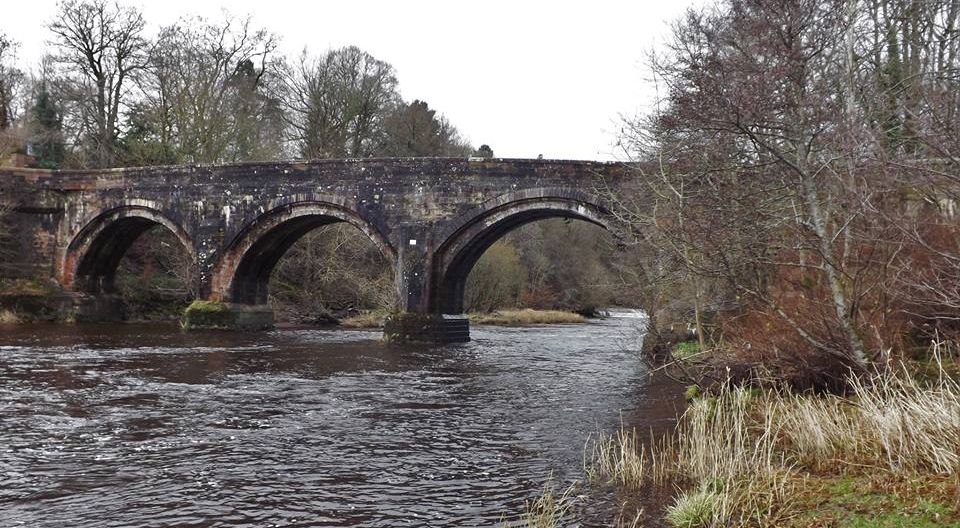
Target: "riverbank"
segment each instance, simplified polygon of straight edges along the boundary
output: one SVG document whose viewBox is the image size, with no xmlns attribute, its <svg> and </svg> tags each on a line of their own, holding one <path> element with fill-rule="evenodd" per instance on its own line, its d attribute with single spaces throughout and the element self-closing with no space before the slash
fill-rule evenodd
<svg viewBox="0 0 960 528">
<path fill-rule="evenodd" d="M 588 319 L 578 313 L 550 310 L 517 309 L 519 310 L 500 310 L 489 313 L 471 313 L 466 315 L 472 325 L 519 326 L 557 324 L 572 324 L 585 323 Z M 390 312 L 382 311 L 369 311 L 346 317 L 338 321 L 339 325 L 346 328 L 381 328 Z"/>
<path fill-rule="evenodd" d="M 624 429 L 598 438 L 585 464 L 589 486 L 611 489 L 617 502 L 624 505 L 616 525 L 690 527 L 737 526 L 877 526 L 960 526 L 960 384 L 953 363 L 936 354 L 929 363 L 892 366 L 868 378 L 851 381 L 851 392 L 847 396 L 800 394 L 784 389 L 756 389 L 727 387 L 692 400 L 673 434 L 650 442 L 642 431 Z M 527 526 L 561 526 L 564 512 L 578 510 L 574 495 L 552 490 L 528 507 Z"/>
<path fill-rule="evenodd" d="M 0 324 L 20 324 L 40 321 L 70 323 L 76 322 L 76 316 L 68 299 L 57 296 L 44 286 L 33 281 L 19 281 L 0 284 Z M 585 323 L 589 319 L 578 313 L 553 310 L 518 309 L 514 310 L 500 310 L 489 313 L 467 313 L 470 323 L 475 325 L 520 326 Z M 190 304 L 178 299 L 173 299 L 159 298 L 124 300 L 119 307 L 122 311 L 117 317 L 128 323 L 166 321 L 180 321 L 184 310 Z M 360 312 L 339 319 L 331 317 L 314 326 L 337 326 L 350 329 L 369 329 L 382 328 L 390 312 L 386 310 L 373 310 Z M 288 325 L 300 325 L 305 323 L 286 319 L 279 322 Z"/>
<path fill-rule="evenodd" d="M 19 324 L 37 322 L 74 322 L 76 314 L 71 299 L 56 290 L 43 282 L 31 279 L 18 279 L 0 278 L 0 324 Z"/>
<path fill-rule="evenodd" d="M 185 308 L 190 304 L 188 295 L 183 290 L 167 289 L 142 290 L 133 295 L 112 294 L 93 296 L 63 290 L 55 284 L 31 279 L 20 279 L 0 278 L 0 324 L 59 323 L 70 324 L 83 321 L 164 322 L 180 320 Z"/>
</svg>

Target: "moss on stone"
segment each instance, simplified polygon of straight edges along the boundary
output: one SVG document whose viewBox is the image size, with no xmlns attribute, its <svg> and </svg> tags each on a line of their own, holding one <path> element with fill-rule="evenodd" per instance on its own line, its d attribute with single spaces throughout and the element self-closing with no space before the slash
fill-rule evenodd
<svg viewBox="0 0 960 528">
<path fill-rule="evenodd" d="M 191 303 L 184 311 L 181 324 L 186 330 L 206 330 L 215 329 L 224 330 L 257 331 L 273 328 L 273 314 L 271 309 L 267 306 L 228 304 L 219 302 L 198 300 Z"/>
<path fill-rule="evenodd" d="M 223 303 L 214 301 L 194 300 L 186 309 L 186 311 L 193 311 L 205 313 L 211 313 L 224 312 L 228 310 L 228 307 Z"/>
</svg>

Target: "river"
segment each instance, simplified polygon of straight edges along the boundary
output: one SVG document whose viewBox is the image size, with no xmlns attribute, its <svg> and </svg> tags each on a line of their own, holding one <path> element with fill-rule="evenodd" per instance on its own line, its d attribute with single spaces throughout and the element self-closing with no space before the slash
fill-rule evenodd
<svg viewBox="0 0 960 528">
<path fill-rule="evenodd" d="M 580 325 L 521 328 L 473 327 L 471 343 L 441 347 L 403 347 L 381 344 L 379 331 L 284 329 L 258 334 L 184 332 L 169 324 L 0 326 L 0 526 L 489 526 L 516 515 L 551 476 L 559 485 L 583 478 L 583 448 L 589 436 L 599 430 L 612 431 L 622 423 L 663 429 L 673 422 L 678 404 L 676 386 L 650 380 L 637 355 L 639 318 L 617 317 Z M 583 513 L 577 525 L 605 525 L 604 514 Z"/>
</svg>

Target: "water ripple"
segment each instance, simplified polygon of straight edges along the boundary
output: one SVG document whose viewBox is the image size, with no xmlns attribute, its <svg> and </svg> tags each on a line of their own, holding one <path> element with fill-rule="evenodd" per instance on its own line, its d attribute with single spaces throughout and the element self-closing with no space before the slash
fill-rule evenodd
<svg viewBox="0 0 960 528">
<path fill-rule="evenodd" d="M 262 335 L 184 334 L 168 326 L 45 327 L 42 335 L 20 326 L 0 339 L 0 526 L 489 526 L 536 494 L 549 474 L 561 482 L 581 478 L 582 446 L 592 431 L 617 427 L 623 413 L 638 415 L 659 396 L 645 393 L 646 376 L 629 344 L 637 320 L 613 319 L 589 325 L 516 329 L 474 328 L 472 343 L 448 347 L 390 347 L 379 342 L 376 332 L 281 330 Z"/>
</svg>

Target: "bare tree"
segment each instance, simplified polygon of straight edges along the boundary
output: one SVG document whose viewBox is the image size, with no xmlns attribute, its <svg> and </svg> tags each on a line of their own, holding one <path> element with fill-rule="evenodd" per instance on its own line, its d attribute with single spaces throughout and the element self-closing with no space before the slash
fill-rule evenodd
<svg viewBox="0 0 960 528">
<path fill-rule="evenodd" d="M 48 26 L 54 35 L 53 43 L 58 51 L 57 60 L 66 67 L 71 80 L 72 98 L 78 112 L 77 119 L 85 140 L 89 141 L 96 167 L 113 166 L 121 116 L 127 102 L 129 83 L 133 74 L 144 66 L 148 43 L 143 36 L 145 23 L 141 13 L 133 8 L 101 0 L 66 0 L 59 4 L 58 16 Z"/>
<path fill-rule="evenodd" d="M 702 10 L 690 12 L 673 26 L 673 40 L 652 59 L 653 74 L 665 96 L 653 114 L 628 122 L 623 140 L 635 161 L 637 193 L 613 197 L 616 213 L 650 251 L 649 273 L 668 278 L 664 293 L 690 307 L 696 326 L 712 306 L 736 307 L 724 321 L 736 334 L 725 336 L 748 345 L 761 337 L 773 351 L 806 349 L 831 355 L 850 365 L 865 366 L 871 359 L 869 352 L 905 343 L 908 329 L 927 324 L 957 326 L 958 290 L 950 284 L 960 265 L 955 209 L 960 185 L 956 172 L 960 142 L 957 125 L 960 73 L 957 1 L 899 2 L 891 0 L 724 0 Z"/>
<path fill-rule="evenodd" d="M 329 51 L 321 58 L 311 58 L 304 52 L 297 64 L 287 66 L 284 78 L 289 100 L 286 105 L 287 115 L 294 143 L 298 145 L 300 154 L 306 158 L 368 157 L 378 152 L 384 141 L 384 119 L 402 103 L 397 87 L 397 80 L 392 66 L 353 46 Z"/>
<path fill-rule="evenodd" d="M 511 244 L 499 240 L 487 250 L 469 274 L 464 294 L 464 309 L 468 312 L 490 312 L 503 307 L 519 306 L 526 277 L 526 270 L 522 264 L 517 249 Z"/>
<path fill-rule="evenodd" d="M 0 32 L 0 159 L 6 159 L 9 155 L 22 147 L 23 135 L 14 129 L 17 117 L 17 99 L 24 79 L 23 72 L 15 66 L 15 52 L 19 44 Z"/>
<path fill-rule="evenodd" d="M 356 310 L 373 309 L 393 309 L 396 303 L 393 270 L 377 246 L 354 227 L 344 223 L 320 227 L 304 236 L 293 245 L 274 270 L 270 286 L 271 300 L 283 317 L 315 321 L 333 318 Z"/>
<path fill-rule="evenodd" d="M 845 114 L 844 99 L 835 97 L 844 72 L 845 10 L 840 2 L 753 0 L 732 1 L 717 9 L 690 13 L 674 26 L 674 37 L 665 55 L 654 58 L 653 69 L 669 94 L 662 113 L 632 125 L 631 148 L 650 164 L 637 172 L 648 201 L 624 216 L 637 225 L 652 228 L 657 246 L 670 253 L 692 281 L 694 312 L 699 329 L 706 287 L 702 280 L 723 281 L 732 297 L 753 299 L 777 315 L 812 348 L 835 355 L 863 368 L 867 362 L 854 305 L 846 249 L 852 221 L 858 217 L 863 206 L 842 161 L 850 154 L 839 124 Z M 830 324 L 818 332 L 785 307 L 783 289 L 770 289 L 772 278 L 788 268 L 821 277 L 831 310 Z"/>
<path fill-rule="evenodd" d="M 14 119 L 13 110 L 13 100 L 16 86 L 22 78 L 22 73 L 13 65 L 14 53 L 18 45 L 4 34 L 0 34 L 0 131 L 9 128 L 12 124 Z"/>
<path fill-rule="evenodd" d="M 266 30 L 254 28 L 250 19 L 239 20 L 229 17 L 215 24 L 202 19 L 185 19 L 162 29 L 155 45 L 150 51 L 147 66 L 140 78 L 143 99 L 138 102 L 132 116 L 131 143 L 150 147 L 140 157 L 149 162 L 153 156 L 173 163 L 207 163 L 276 158 L 281 156 L 280 140 L 282 129 L 278 103 L 268 86 L 273 76 L 272 54 L 276 47 L 276 37 Z"/>
</svg>

